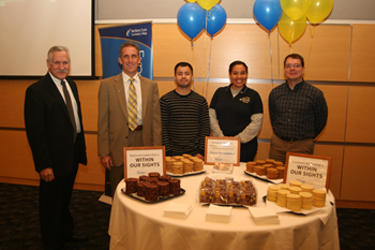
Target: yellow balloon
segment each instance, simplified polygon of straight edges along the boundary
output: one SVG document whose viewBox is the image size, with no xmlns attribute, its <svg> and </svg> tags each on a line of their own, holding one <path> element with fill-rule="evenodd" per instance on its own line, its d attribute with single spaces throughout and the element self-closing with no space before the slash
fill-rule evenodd
<svg viewBox="0 0 375 250">
<path fill-rule="evenodd" d="M 311 2 L 311 0 L 280 0 L 280 3 L 283 10 L 285 14 L 289 16 L 290 18 L 294 20 L 298 20 L 304 16 L 308 10 L 310 6 Z"/>
<path fill-rule="evenodd" d="M 283 12 L 280 20 L 278 23 L 279 31 L 283 38 L 291 44 L 292 43 L 300 37 L 304 33 L 306 26 L 306 17 L 304 16 L 298 20 L 294 20 L 292 19 Z"/>
<path fill-rule="evenodd" d="M 208 10 L 209 10 L 219 2 L 221 0 L 196 0 L 197 2 L 203 9 Z"/>
<path fill-rule="evenodd" d="M 327 17 L 330 13 L 333 7 L 334 0 L 312 0 L 311 3 L 310 7 L 306 13 L 306 17 L 308 18 L 310 22 L 314 24 L 321 21 Z"/>
<path fill-rule="evenodd" d="M 196 2 L 196 0 L 187 0 L 187 2 Z"/>
</svg>

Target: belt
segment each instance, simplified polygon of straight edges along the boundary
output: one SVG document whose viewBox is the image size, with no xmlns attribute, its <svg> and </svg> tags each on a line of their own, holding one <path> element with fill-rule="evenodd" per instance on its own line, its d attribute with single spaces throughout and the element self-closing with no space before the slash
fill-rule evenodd
<svg viewBox="0 0 375 250">
<path fill-rule="evenodd" d="M 143 125 L 139 125 L 141 126 L 137 126 L 133 131 L 143 130 L 141 129 L 143 129 Z M 130 128 L 129 129 L 130 131 Z"/>
<path fill-rule="evenodd" d="M 276 135 L 281 139 L 281 140 L 289 142 L 295 141 L 299 141 L 309 139 L 311 138 L 296 138 L 284 137 Z"/>
</svg>

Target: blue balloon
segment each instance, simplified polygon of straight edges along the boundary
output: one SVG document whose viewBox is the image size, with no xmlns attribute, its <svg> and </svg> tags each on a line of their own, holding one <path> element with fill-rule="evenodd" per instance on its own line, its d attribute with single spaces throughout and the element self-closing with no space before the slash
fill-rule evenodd
<svg viewBox="0 0 375 250">
<path fill-rule="evenodd" d="M 225 11 L 223 7 L 222 7 L 218 4 L 214 5 L 211 9 L 207 11 L 205 9 L 206 17 L 205 28 L 207 32 L 211 35 L 211 37 L 217 33 L 223 28 L 226 23 L 227 16 Z"/>
<path fill-rule="evenodd" d="M 199 4 L 195 3 L 185 3 L 180 9 L 178 13 L 177 18 L 178 24 L 181 29 L 189 38 L 193 39 L 203 30 L 205 22 L 205 14 L 204 10 Z"/>
<path fill-rule="evenodd" d="M 280 4 L 280 0 L 256 0 L 254 4 L 253 11 L 255 19 L 265 28 L 270 31 L 274 28 L 280 19 L 282 14 L 282 9 Z"/>
</svg>

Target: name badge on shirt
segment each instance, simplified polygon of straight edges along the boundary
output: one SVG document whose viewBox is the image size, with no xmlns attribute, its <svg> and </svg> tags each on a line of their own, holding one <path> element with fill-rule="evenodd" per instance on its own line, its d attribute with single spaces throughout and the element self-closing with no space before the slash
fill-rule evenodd
<svg viewBox="0 0 375 250">
<path fill-rule="evenodd" d="M 241 98 L 240 97 L 240 101 L 244 103 L 249 103 L 250 101 L 250 97 L 246 97 L 248 96 Z"/>
</svg>

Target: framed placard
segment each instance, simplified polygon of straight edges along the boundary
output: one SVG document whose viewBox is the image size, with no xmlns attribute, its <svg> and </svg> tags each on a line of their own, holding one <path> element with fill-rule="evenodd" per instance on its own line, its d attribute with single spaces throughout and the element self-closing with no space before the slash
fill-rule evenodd
<svg viewBox="0 0 375 250">
<path fill-rule="evenodd" d="M 240 138 L 228 137 L 205 137 L 205 164 L 212 165 L 216 163 L 229 163 L 235 166 L 240 166 L 240 148 L 241 144 L 240 142 Z"/>
<path fill-rule="evenodd" d="M 142 175 L 147 175 L 151 172 L 157 172 L 161 175 L 166 175 L 165 151 L 165 147 L 164 146 L 160 147 L 124 147 L 124 178 L 137 178 Z"/>
<path fill-rule="evenodd" d="M 331 164 L 332 158 L 330 157 L 319 156 L 304 154 L 296 153 L 292 153 L 288 152 L 286 156 L 286 160 L 284 178 L 284 183 L 288 183 L 292 180 L 296 180 L 300 181 L 305 184 L 310 184 L 316 189 L 320 189 L 325 188 L 328 192 L 330 178 Z"/>
</svg>

